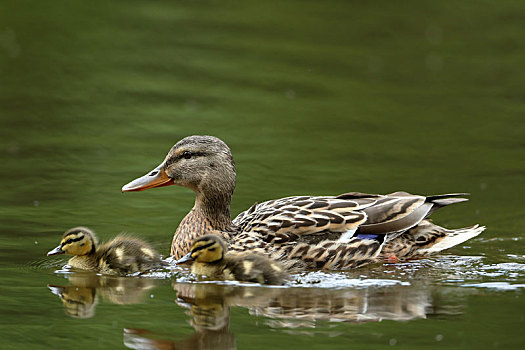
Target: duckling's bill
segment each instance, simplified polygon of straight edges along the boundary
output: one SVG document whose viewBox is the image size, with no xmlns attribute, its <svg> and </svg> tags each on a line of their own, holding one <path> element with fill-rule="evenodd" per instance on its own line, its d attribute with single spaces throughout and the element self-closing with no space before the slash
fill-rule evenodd
<svg viewBox="0 0 525 350">
<path fill-rule="evenodd" d="M 61 254 L 65 254 L 65 251 L 62 250 L 62 245 L 60 245 L 55 248 L 47 253 L 47 256 L 57 255 Z"/>
<path fill-rule="evenodd" d="M 194 260 L 194 259 L 191 254 L 191 252 L 187 254 L 180 259 L 176 261 L 176 264 L 180 264 L 190 262 Z"/>
<path fill-rule="evenodd" d="M 160 187 L 171 185 L 174 185 L 173 179 L 168 176 L 164 170 L 164 162 L 157 167 L 151 171 L 147 174 L 132 181 L 122 187 L 122 192 L 141 191 L 151 188 Z"/>
<path fill-rule="evenodd" d="M 62 297 L 62 295 L 64 291 L 64 287 L 57 286 L 48 284 L 47 286 L 51 291 L 54 294 L 60 297 Z"/>
</svg>

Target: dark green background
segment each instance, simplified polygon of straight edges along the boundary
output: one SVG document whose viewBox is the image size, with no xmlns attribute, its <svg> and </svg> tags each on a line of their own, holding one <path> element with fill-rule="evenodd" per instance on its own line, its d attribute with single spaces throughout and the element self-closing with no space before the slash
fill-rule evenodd
<svg viewBox="0 0 525 350">
<path fill-rule="evenodd" d="M 180 275 L 166 276 L 141 304 L 119 305 L 102 298 L 92 319 L 73 319 L 64 314 L 60 300 L 46 289 L 46 284 L 68 284 L 63 275 L 53 273 L 60 263 L 43 255 L 57 244 L 63 230 L 80 224 L 94 228 L 104 240 L 121 231 L 133 232 L 155 243 L 163 255 L 168 253 L 173 230 L 192 205 L 193 193 L 174 187 L 121 195 L 120 186 L 158 165 L 174 142 L 190 134 L 212 134 L 229 143 L 237 163 L 238 179 L 231 213 L 236 214 L 257 201 L 297 194 L 337 194 L 349 191 L 381 193 L 403 190 L 424 194 L 470 192 L 472 200 L 434 215 L 436 222 L 452 228 L 479 223 L 489 227 L 483 235 L 436 258 L 398 267 L 377 267 L 346 274 L 350 278 L 404 281 L 408 290 L 423 291 L 433 302 L 425 320 L 372 322 L 363 324 L 318 321 L 316 328 L 275 327 L 270 318 L 252 316 L 244 307 L 233 307 L 230 326 L 239 348 L 389 348 L 391 339 L 404 348 L 440 347 L 457 348 L 523 348 L 525 262 L 523 236 L 525 222 L 523 218 L 525 78 L 525 6 L 522 1 L 409 1 L 405 2 L 291 1 L 14 1 L 0 3 L 0 182 L 1 335 L 5 348 L 65 348 L 122 347 L 122 327 L 144 328 L 182 339 L 194 332 L 184 309 L 174 303 L 176 296 L 171 285 Z M 459 311 L 452 316 L 435 310 L 453 305 Z M 370 287 L 370 293 L 392 288 L 379 283 Z"/>
</svg>

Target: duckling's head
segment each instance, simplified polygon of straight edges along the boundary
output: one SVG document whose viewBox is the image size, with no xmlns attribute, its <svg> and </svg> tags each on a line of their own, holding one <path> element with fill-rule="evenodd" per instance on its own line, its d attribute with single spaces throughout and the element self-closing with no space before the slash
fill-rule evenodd
<svg viewBox="0 0 525 350">
<path fill-rule="evenodd" d="M 235 186 L 235 166 L 232 154 L 228 146 L 217 137 L 195 135 L 184 138 L 173 146 L 162 163 L 156 168 L 146 175 L 136 179 L 121 188 L 123 192 L 138 191 L 170 185 L 177 185 L 189 188 L 198 193 L 224 195 L 231 195 Z"/>
<path fill-rule="evenodd" d="M 47 253 L 48 256 L 53 255 L 63 254 L 74 255 L 85 255 L 94 253 L 98 242 L 96 237 L 94 233 L 89 229 L 85 227 L 77 227 L 69 230 L 65 232 L 60 242 L 59 246 L 52 250 Z"/>
<path fill-rule="evenodd" d="M 65 311 L 69 316 L 77 318 L 89 318 L 94 316 L 97 302 L 96 293 L 97 295 L 97 289 L 92 287 L 85 287 L 72 285 L 70 286 L 60 286 L 48 285 L 48 287 L 52 293 L 60 297 L 65 308 Z"/>
<path fill-rule="evenodd" d="M 189 253 L 182 258 L 177 261 L 177 264 L 193 261 L 204 263 L 213 263 L 218 262 L 222 260 L 227 250 L 227 245 L 219 236 L 215 235 L 206 235 L 196 239 L 192 244 L 191 248 Z"/>
</svg>

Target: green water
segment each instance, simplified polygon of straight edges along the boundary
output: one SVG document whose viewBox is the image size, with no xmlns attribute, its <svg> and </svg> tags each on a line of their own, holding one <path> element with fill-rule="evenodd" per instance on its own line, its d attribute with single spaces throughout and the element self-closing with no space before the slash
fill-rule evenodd
<svg viewBox="0 0 525 350">
<path fill-rule="evenodd" d="M 0 2 L 0 231 L 0 338 L 5 349 L 92 348 L 355 348 L 477 348 L 516 349 L 525 346 L 525 257 L 523 205 L 525 174 L 524 6 L 522 1 L 416 1 L 402 2 L 286 1 L 18 1 Z M 122 231 L 137 233 L 154 244 L 166 256 L 177 224 L 193 204 L 193 194 L 186 189 L 171 187 L 121 195 L 121 186 L 156 166 L 175 142 L 190 134 L 215 134 L 232 147 L 239 175 L 231 212 L 235 215 L 257 201 L 299 194 L 338 194 L 349 191 L 383 193 L 401 190 L 424 194 L 471 192 L 471 201 L 434 213 L 434 221 L 450 228 L 480 223 L 488 227 L 482 235 L 439 256 L 406 264 L 378 265 L 351 272 L 305 274 L 287 288 L 190 283 L 184 271 L 175 270 L 143 277 L 110 278 L 64 271 L 65 258 L 46 258 L 44 253 L 56 246 L 63 231 L 78 224 L 91 227 L 105 240 Z"/>
</svg>

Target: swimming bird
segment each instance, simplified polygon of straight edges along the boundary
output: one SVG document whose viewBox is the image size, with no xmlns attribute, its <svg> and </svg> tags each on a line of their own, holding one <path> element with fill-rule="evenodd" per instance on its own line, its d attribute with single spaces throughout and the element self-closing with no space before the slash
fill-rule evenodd
<svg viewBox="0 0 525 350">
<path fill-rule="evenodd" d="M 189 253 L 177 261 L 177 264 L 185 263 L 192 261 L 191 272 L 197 275 L 203 275 L 215 279 L 233 280 L 275 285 L 282 285 L 289 278 L 283 266 L 261 255 L 248 252 L 240 253 L 227 253 L 227 244 L 218 235 L 210 234 L 198 238 L 192 244 Z"/>
<path fill-rule="evenodd" d="M 275 260 L 288 261 L 300 261 L 307 268 L 348 269 L 393 256 L 397 259 L 408 259 L 433 254 L 461 243 L 481 233 L 485 228 L 477 225 L 461 229 L 449 230 L 429 222 L 426 217 L 441 207 L 468 200 L 461 193 L 427 196 L 415 195 L 404 192 L 397 192 L 385 195 L 350 192 L 335 196 L 294 196 L 257 203 L 232 220 L 230 216 L 230 204 L 235 186 L 236 170 L 232 154 L 226 143 L 216 137 L 195 135 L 184 138 L 173 146 L 161 164 L 149 173 L 123 186 L 122 192 L 140 191 L 174 184 L 194 190 L 196 196 L 195 205 L 181 222 L 173 237 L 171 251 L 175 259 L 179 259 L 189 252 L 193 240 L 212 231 L 222 231 L 232 251 L 253 251 L 266 254 Z"/>
<path fill-rule="evenodd" d="M 144 272 L 151 269 L 162 267 L 164 263 L 161 259 L 159 254 L 147 243 L 140 239 L 130 236 L 121 234 L 117 236 L 112 240 L 106 243 L 99 245 L 98 240 L 93 231 L 85 227 L 75 227 L 65 232 L 58 246 L 47 253 L 48 256 L 62 254 L 75 255 L 67 262 L 70 266 L 77 269 L 93 271 L 99 272 L 104 274 L 117 275 L 133 274 L 139 272 Z"/>
</svg>

